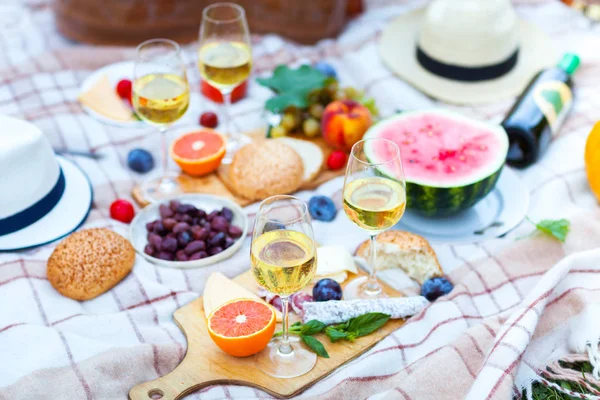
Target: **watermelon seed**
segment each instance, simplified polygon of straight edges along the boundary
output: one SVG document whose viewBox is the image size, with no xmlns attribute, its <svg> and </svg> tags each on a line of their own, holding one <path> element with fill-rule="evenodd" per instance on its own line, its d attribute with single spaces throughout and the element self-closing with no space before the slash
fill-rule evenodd
<svg viewBox="0 0 600 400">
<path fill-rule="evenodd" d="M 415 159 L 409 159 L 409 163 L 414 164 L 414 163 L 418 163 L 419 161 Z"/>
<path fill-rule="evenodd" d="M 429 164 L 424 167 L 428 170 L 432 170 L 432 171 L 436 170 L 436 169 L 435 165 Z"/>
<path fill-rule="evenodd" d="M 418 152 L 418 149 L 412 149 L 411 152 L 413 154 L 418 154 L 419 150 Z"/>
</svg>

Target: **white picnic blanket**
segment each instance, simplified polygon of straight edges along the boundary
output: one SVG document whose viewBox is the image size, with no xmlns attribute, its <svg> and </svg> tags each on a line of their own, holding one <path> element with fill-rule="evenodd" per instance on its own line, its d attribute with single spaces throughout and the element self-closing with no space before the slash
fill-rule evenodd
<svg viewBox="0 0 600 400">
<path fill-rule="evenodd" d="M 565 245 L 544 237 L 516 240 L 532 230 L 526 221 L 504 238 L 471 245 L 435 245 L 441 264 L 457 287 L 449 296 L 439 300 L 375 347 L 297 397 L 303 399 L 410 399 L 507 398 L 520 392 L 520 384 L 540 374 L 544 364 L 571 351 L 567 346 L 572 319 L 598 300 L 600 253 L 590 252 L 563 259 L 567 255 L 598 247 L 600 240 L 600 212 L 586 182 L 583 160 L 584 141 L 593 123 L 600 118 L 600 41 L 599 28 L 555 0 L 516 1 L 518 15 L 538 23 L 554 40 L 558 51 L 578 52 L 584 61 L 576 76 L 575 107 L 547 154 L 537 165 L 519 173 L 532 198 L 528 215 L 534 220 L 567 217 L 574 225 Z M 46 280 L 45 263 L 56 243 L 25 252 L 0 254 L 0 399 L 123 399 L 133 385 L 166 374 L 177 365 L 185 353 L 186 340 L 172 320 L 173 311 L 201 295 L 207 275 L 218 270 L 232 277 L 249 268 L 248 243 L 231 259 L 204 269 L 180 271 L 156 267 L 139 257 L 132 273 L 111 291 L 91 301 L 78 302 L 60 296 Z M 78 46 L 58 36 L 48 0 L 22 0 L 26 13 L 25 29 L 0 36 L 0 112 L 28 119 L 41 127 L 55 146 L 77 150 L 95 150 L 107 156 L 100 161 L 74 158 L 92 180 L 95 192 L 94 207 L 85 227 L 108 227 L 126 236 L 127 226 L 108 218 L 108 205 L 118 197 L 129 198 L 134 183 L 144 178 L 126 169 L 126 153 L 135 146 L 151 149 L 158 158 L 159 142 L 152 129 L 128 130 L 102 125 L 84 113 L 76 100 L 79 85 L 93 70 L 110 63 L 132 58 L 132 48 Z M 335 66 L 343 83 L 365 89 L 377 102 L 384 116 L 400 110 L 439 106 L 498 123 L 513 101 L 475 107 L 456 107 L 436 103 L 389 73 L 377 56 L 377 37 L 386 21 L 425 2 L 419 1 L 370 1 L 364 14 L 351 23 L 337 40 L 326 40 L 313 47 L 296 46 L 272 34 L 256 38 L 254 49 L 256 74 L 266 73 L 279 63 L 295 64 L 325 58 Z M 352 252 L 365 237 L 341 212 L 332 223 L 314 222 L 314 230 L 319 244 L 343 244 Z M 264 125 L 262 106 L 270 92 L 252 82 L 248 98 L 233 106 L 234 123 L 240 131 Z M 271 397 L 255 389 L 215 384 L 185 398 L 216 399 L 263 399 Z M 201 111 L 218 108 L 209 101 L 201 99 L 201 110 L 189 110 L 182 123 L 195 123 Z M 193 45 L 186 47 L 192 86 L 198 88 Z M 315 192 L 330 195 L 342 187 L 338 178 Z M 307 200 L 314 192 L 299 193 Z M 393 272 L 386 277 L 395 282 Z M 557 263 L 548 275 L 543 274 Z"/>
</svg>

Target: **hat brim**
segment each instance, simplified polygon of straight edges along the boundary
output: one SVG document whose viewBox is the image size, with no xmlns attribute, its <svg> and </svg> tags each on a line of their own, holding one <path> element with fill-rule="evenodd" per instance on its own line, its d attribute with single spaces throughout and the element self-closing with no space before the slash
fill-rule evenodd
<svg viewBox="0 0 600 400">
<path fill-rule="evenodd" d="M 469 105 L 487 103 L 508 99 L 521 93 L 535 73 L 556 63 L 556 53 L 548 36 L 535 26 L 525 21 L 520 21 L 518 26 L 520 41 L 519 54 L 516 66 L 508 73 L 496 79 L 476 82 L 464 82 L 447 79 L 434 74 L 423 68 L 416 59 L 416 47 L 419 29 L 425 15 L 425 8 L 421 8 L 402 15 L 388 24 L 382 33 L 379 44 L 380 54 L 384 63 L 390 70 L 415 87 L 429 96 L 449 103 Z"/>
<path fill-rule="evenodd" d="M 23 250 L 43 245 L 49 243 L 65 236 L 77 229 L 86 219 L 92 206 L 93 196 L 92 186 L 85 173 L 71 161 L 59 156 L 56 156 L 65 177 L 65 190 L 60 200 L 52 210 L 42 218 L 34 223 L 20 230 L 7 235 L 0 236 L 0 252 Z"/>
</svg>

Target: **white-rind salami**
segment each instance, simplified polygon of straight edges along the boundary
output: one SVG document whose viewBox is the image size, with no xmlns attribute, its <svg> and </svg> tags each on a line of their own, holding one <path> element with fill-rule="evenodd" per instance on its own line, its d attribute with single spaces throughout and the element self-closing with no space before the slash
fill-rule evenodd
<svg viewBox="0 0 600 400">
<path fill-rule="evenodd" d="M 426 298 L 419 296 L 406 297 L 377 299 L 364 299 L 317 302 L 308 302 L 304 303 L 303 323 L 314 319 L 322 322 L 328 325 L 331 324 L 341 323 L 364 314 L 372 312 L 378 312 L 390 315 L 392 319 L 405 318 L 414 315 L 430 304 Z"/>
</svg>

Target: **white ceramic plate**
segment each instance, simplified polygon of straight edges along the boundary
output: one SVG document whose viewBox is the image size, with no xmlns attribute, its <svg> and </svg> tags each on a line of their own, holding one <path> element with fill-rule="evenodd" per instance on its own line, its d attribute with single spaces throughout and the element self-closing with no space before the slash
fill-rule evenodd
<svg viewBox="0 0 600 400">
<path fill-rule="evenodd" d="M 147 243 L 147 238 L 146 223 L 159 219 L 159 205 L 169 201 L 167 200 L 149 205 L 139 212 L 130 225 L 130 240 L 137 252 L 146 259 L 155 264 L 166 267 L 184 269 L 201 267 L 210 265 L 231 257 L 242 245 L 248 230 L 248 222 L 247 217 L 242 208 L 232 201 L 224 197 L 205 194 L 188 194 L 177 197 L 181 202 L 191 204 L 206 211 L 208 213 L 216 209 L 227 207 L 233 211 L 233 217 L 232 224 L 241 228 L 243 232 L 241 237 L 236 240 L 233 245 L 220 253 L 203 259 L 190 261 L 168 261 L 157 259 L 146 254 L 143 250 Z"/>
<path fill-rule="evenodd" d="M 117 83 L 122 79 L 126 79 L 133 80 L 134 64 L 132 61 L 126 61 L 107 65 L 97 70 L 87 77 L 80 88 L 80 94 L 90 89 L 103 75 L 107 76 L 112 86 L 116 87 Z M 143 122 L 138 120 L 128 121 L 120 121 L 111 119 L 97 112 L 85 105 L 82 105 L 84 110 L 91 116 L 100 122 L 115 126 L 131 128 L 146 128 L 149 126 Z"/>
<path fill-rule="evenodd" d="M 442 243 L 473 243 L 495 238 L 507 233 L 521 222 L 527 213 L 529 202 L 529 194 L 516 173 L 505 166 L 493 191 L 473 207 L 454 216 L 432 218 L 408 211 L 394 228 L 409 231 L 420 235 L 433 242 Z"/>
</svg>

